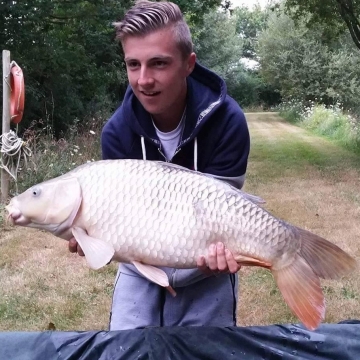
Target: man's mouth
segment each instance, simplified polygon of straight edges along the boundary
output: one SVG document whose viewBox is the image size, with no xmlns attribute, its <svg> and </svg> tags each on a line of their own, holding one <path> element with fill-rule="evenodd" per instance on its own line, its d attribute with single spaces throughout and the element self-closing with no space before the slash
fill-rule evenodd
<svg viewBox="0 0 360 360">
<path fill-rule="evenodd" d="M 143 95 L 151 97 L 159 95 L 161 93 L 158 91 L 141 91 L 141 92 Z"/>
</svg>

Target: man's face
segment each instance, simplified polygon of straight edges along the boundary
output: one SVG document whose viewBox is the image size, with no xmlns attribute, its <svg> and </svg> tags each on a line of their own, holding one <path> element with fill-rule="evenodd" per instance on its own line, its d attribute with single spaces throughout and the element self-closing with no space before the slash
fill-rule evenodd
<svg viewBox="0 0 360 360">
<path fill-rule="evenodd" d="M 175 42 L 173 33 L 171 28 L 166 28 L 151 33 L 144 36 L 129 36 L 123 40 L 122 44 L 124 52 L 129 82 L 136 96 L 147 111 L 153 115 L 165 117 L 173 116 L 174 110 L 182 106 L 186 95 L 186 78 L 193 70 L 195 63 L 195 53 L 192 54 L 185 60 Z"/>
</svg>

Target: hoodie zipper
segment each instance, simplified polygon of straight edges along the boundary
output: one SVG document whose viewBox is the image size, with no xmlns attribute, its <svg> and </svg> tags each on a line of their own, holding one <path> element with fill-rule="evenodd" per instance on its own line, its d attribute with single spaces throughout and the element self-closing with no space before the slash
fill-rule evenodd
<svg viewBox="0 0 360 360">
<path fill-rule="evenodd" d="M 169 161 L 163 153 L 160 147 L 158 149 L 159 152 L 163 157 L 165 161 L 166 162 L 171 163 L 173 158 L 175 157 L 175 155 L 182 149 L 179 147 L 177 148 L 172 157 Z"/>
<path fill-rule="evenodd" d="M 169 162 L 166 157 L 163 153 L 160 147 L 158 149 L 159 152 L 162 156 L 166 162 Z"/>
</svg>

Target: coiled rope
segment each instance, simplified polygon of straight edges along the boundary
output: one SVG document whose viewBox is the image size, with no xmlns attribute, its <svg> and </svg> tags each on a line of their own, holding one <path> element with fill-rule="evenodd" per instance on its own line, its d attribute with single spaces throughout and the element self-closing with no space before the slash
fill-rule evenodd
<svg viewBox="0 0 360 360">
<path fill-rule="evenodd" d="M 15 133 L 12 129 L 7 133 L 2 134 L 0 137 L 1 158 L 0 163 L 0 168 L 4 169 L 15 181 L 17 186 L 17 176 L 20 169 L 20 165 L 21 159 L 24 159 L 25 164 L 27 164 L 28 157 L 32 156 L 32 153 L 27 143 L 17 136 L 17 127 Z"/>
</svg>

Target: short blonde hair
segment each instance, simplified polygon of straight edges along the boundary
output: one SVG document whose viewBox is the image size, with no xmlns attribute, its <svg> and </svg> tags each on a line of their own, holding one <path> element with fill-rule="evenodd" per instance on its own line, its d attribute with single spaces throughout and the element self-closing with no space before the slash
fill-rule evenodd
<svg viewBox="0 0 360 360">
<path fill-rule="evenodd" d="M 112 23 L 114 24 L 116 32 L 116 38 L 122 41 L 129 36 L 139 36 L 148 34 L 154 31 L 162 29 L 171 26 L 175 35 L 175 39 L 184 58 L 188 57 L 193 52 L 193 44 L 189 28 L 178 5 L 166 1 L 156 2 L 144 0 L 140 0 L 135 3 L 135 5 L 126 12 L 122 21 Z"/>
</svg>

